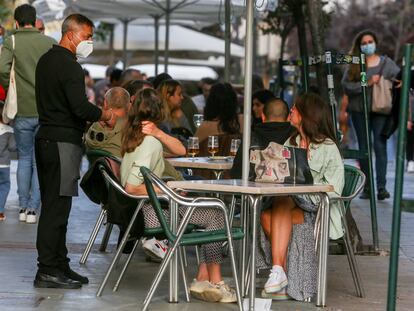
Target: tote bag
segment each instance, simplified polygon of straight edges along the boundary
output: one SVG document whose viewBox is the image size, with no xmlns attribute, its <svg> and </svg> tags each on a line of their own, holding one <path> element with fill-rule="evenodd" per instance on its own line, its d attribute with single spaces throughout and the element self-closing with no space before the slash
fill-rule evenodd
<svg viewBox="0 0 414 311">
<path fill-rule="evenodd" d="M 10 121 L 14 119 L 17 113 L 17 94 L 15 76 L 15 72 L 14 68 L 15 64 L 15 60 L 13 56 L 13 59 L 10 74 L 9 86 L 5 103 L 2 116 L 3 116 L 3 120 L 5 123 L 9 123 Z M 11 37 L 12 39 L 13 53 L 15 49 L 15 36 L 13 35 Z"/>
<path fill-rule="evenodd" d="M 391 112 L 392 106 L 392 81 L 385 79 L 382 73 L 384 67 L 386 62 L 385 58 L 379 73 L 380 77 L 379 82 L 373 85 L 372 102 L 372 107 L 371 112 L 387 115 Z"/>
<path fill-rule="evenodd" d="M 271 142 L 265 150 L 252 150 L 250 153 L 250 162 L 254 164 L 255 168 L 256 180 L 258 182 L 281 183 L 290 184 L 313 184 L 313 179 L 307 159 L 307 150 L 305 149 L 285 146 L 272 142 Z"/>
</svg>

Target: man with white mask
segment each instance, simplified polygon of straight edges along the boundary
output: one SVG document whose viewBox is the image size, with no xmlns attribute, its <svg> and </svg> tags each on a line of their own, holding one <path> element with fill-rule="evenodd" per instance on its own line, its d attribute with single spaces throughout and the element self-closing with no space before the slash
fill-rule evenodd
<svg viewBox="0 0 414 311">
<path fill-rule="evenodd" d="M 87 121 L 92 122 L 100 121 L 112 127 L 115 119 L 112 110 L 102 110 L 88 101 L 85 93 L 84 78 L 84 73 L 80 65 L 77 61 L 77 57 L 86 58 L 93 50 L 92 36 L 94 24 L 86 17 L 79 14 L 72 14 L 65 19 L 62 25 L 62 38 L 59 45 L 55 45 L 40 58 L 36 71 L 36 99 L 40 125 L 35 142 L 35 152 L 37 164 L 42 205 L 37 234 L 38 270 L 33 286 L 40 288 L 59 288 L 74 289 L 88 283 L 88 278 L 80 275 L 70 269 L 66 240 L 67 225 L 72 203 L 72 196 L 78 196 L 78 186 L 79 172 L 82 155 L 82 138 Z"/>
</svg>

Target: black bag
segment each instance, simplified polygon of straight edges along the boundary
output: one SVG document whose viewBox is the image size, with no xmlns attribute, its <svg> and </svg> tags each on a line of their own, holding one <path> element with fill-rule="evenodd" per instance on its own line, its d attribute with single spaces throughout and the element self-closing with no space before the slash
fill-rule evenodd
<svg viewBox="0 0 414 311">
<path fill-rule="evenodd" d="M 255 168 L 254 169 L 256 176 L 255 181 L 260 182 L 295 184 L 313 184 L 313 180 L 307 158 L 307 150 L 305 149 L 284 146 L 273 142 L 271 142 L 265 150 L 252 150 L 250 153 L 250 162 L 254 164 Z"/>
</svg>

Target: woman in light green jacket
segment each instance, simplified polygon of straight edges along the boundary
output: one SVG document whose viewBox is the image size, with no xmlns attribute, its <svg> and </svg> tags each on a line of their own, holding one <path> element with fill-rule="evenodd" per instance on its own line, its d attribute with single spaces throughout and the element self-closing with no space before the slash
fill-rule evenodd
<svg viewBox="0 0 414 311">
<path fill-rule="evenodd" d="M 312 229 L 315 222 L 315 218 L 319 203 L 319 197 L 315 195 L 303 195 L 299 196 L 275 197 L 271 206 L 262 212 L 261 219 L 263 230 L 271 247 L 271 258 L 272 268 L 264 289 L 264 295 L 282 297 L 288 295 L 297 300 L 304 300 L 312 297 L 316 292 L 316 282 L 317 264 Z M 285 144 L 306 149 L 308 156 L 308 161 L 315 184 L 329 184 L 333 186 L 335 192 L 329 193 L 329 197 L 340 196 L 344 185 L 344 165 L 336 141 L 334 129 L 329 107 L 319 95 L 308 93 L 299 97 L 291 110 L 289 119 L 291 123 L 297 130 Z M 331 213 L 330 234 L 331 238 L 340 238 L 343 234 L 338 206 L 331 206 Z"/>
</svg>

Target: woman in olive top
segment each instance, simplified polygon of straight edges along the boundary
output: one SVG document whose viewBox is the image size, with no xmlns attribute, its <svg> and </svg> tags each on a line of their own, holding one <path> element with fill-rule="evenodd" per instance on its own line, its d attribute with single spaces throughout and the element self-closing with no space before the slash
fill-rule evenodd
<svg viewBox="0 0 414 311">
<path fill-rule="evenodd" d="M 122 156 L 121 171 L 121 182 L 126 191 L 131 194 L 142 195 L 147 193 L 140 170 L 140 166 L 145 166 L 158 176 L 161 176 L 164 170 L 163 148 L 161 142 L 153 136 L 145 135 L 142 130 L 144 121 L 149 121 L 159 124 L 163 119 L 163 108 L 162 103 L 155 90 L 151 89 L 144 89 L 139 92 L 135 101 L 132 106 L 127 122 L 123 131 L 121 151 Z M 196 278 L 190 286 L 190 293 L 197 298 L 212 302 L 237 302 L 235 291 L 223 282 L 221 274 L 221 264 L 223 260 L 221 243 L 213 243 L 200 246 L 200 261 L 199 270 Z M 220 210 L 208 208 L 195 210 L 189 222 L 210 230 L 224 229 L 224 218 Z M 145 226 L 149 228 L 161 226 L 152 205 L 146 204 L 143 208 Z M 179 209 L 179 213 L 182 217 L 186 211 L 183 206 Z M 168 217 L 167 210 L 164 215 Z"/>
<path fill-rule="evenodd" d="M 267 255 L 271 258 L 264 259 L 272 268 L 264 289 L 265 296 L 277 295 L 279 299 L 283 296 L 302 301 L 312 297 L 316 292 L 317 266 L 313 233 L 313 229 L 320 198 L 314 195 L 291 196 L 274 198 L 272 204 L 262 212 L 261 219 L 262 228 L 267 238 Z M 297 130 L 285 144 L 306 149 L 308 154 L 308 161 L 315 184 L 331 184 L 334 188 L 334 192 L 329 193 L 329 197 L 340 196 L 344 185 L 344 165 L 336 141 L 329 107 L 318 95 L 309 93 L 299 97 L 291 110 L 290 117 L 291 124 Z M 343 235 L 339 206 L 331 203 L 330 218 L 330 237 L 336 239 Z"/>
</svg>

